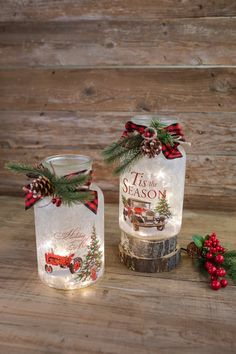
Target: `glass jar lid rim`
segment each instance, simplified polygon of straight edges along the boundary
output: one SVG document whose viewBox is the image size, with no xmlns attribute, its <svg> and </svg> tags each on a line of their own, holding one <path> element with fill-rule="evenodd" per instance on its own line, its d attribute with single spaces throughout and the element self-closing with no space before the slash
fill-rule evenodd
<svg viewBox="0 0 236 354">
<path fill-rule="evenodd" d="M 137 114 L 132 117 L 132 121 L 140 120 L 141 121 L 145 122 L 145 120 L 146 120 L 151 123 L 151 121 L 156 119 L 160 121 L 161 122 L 169 124 L 177 123 L 178 121 L 179 120 L 175 117 L 169 116 L 165 116 L 158 114 L 149 114 L 151 115 L 145 114 Z"/>
<path fill-rule="evenodd" d="M 54 155 L 46 157 L 42 162 L 43 163 L 49 164 L 52 163 L 55 165 L 57 165 L 57 161 L 67 160 L 71 160 L 72 163 L 76 163 L 76 161 L 79 165 L 83 165 L 92 163 L 92 158 L 89 157 L 89 156 L 77 154 L 57 154 L 59 155 Z"/>
</svg>

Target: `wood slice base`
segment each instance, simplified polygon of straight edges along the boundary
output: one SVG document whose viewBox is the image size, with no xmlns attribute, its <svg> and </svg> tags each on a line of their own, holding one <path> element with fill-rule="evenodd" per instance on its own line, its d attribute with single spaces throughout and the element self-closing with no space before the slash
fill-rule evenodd
<svg viewBox="0 0 236 354">
<path fill-rule="evenodd" d="M 150 258 L 148 259 L 160 258 L 175 251 L 177 243 L 177 236 L 173 236 L 169 238 L 159 239 L 153 240 L 141 238 L 136 237 L 125 232 L 121 230 L 121 244 L 123 248 L 127 253 L 135 256 L 139 258 Z"/>
<path fill-rule="evenodd" d="M 119 254 L 121 262 L 125 264 L 128 268 L 134 271 L 141 272 L 152 273 L 170 271 L 175 268 L 178 264 L 180 260 L 180 247 L 177 246 L 175 250 L 169 254 L 162 257 L 150 259 L 151 258 L 144 258 L 138 257 L 133 254 L 131 254 L 124 249 L 121 243 L 119 245 Z"/>
</svg>

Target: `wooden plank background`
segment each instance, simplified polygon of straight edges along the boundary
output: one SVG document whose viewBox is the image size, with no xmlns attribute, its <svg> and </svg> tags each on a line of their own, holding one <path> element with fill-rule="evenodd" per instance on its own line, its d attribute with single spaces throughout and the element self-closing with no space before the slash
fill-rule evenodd
<svg viewBox="0 0 236 354">
<path fill-rule="evenodd" d="M 182 18 L 235 16 L 236 14 L 236 4 L 234 0 L 168 0 L 146 0 L 145 2 L 141 0 L 99 0 L 101 1 L 92 0 L 88 1 L 66 0 L 1 0 L 1 8 L 0 21 L 38 21 L 47 20 L 66 21 L 86 19 L 99 19 L 124 18 L 129 20 L 133 18 L 142 19 L 146 18 L 150 19 L 163 18 Z"/>
<path fill-rule="evenodd" d="M 0 24 L 0 44 L 1 52 L 0 63 L 1 67 L 10 66 L 58 66 L 73 65 L 78 66 L 129 65 L 189 65 L 193 66 L 200 65 L 236 65 L 236 23 L 234 18 L 219 18 L 199 18 L 193 19 L 189 18 L 173 19 L 138 20 L 134 19 L 129 21 L 121 20 L 84 20 L 68 22 L 41 22 L 39 26 L 38 22 L 29 22 L 17 23 L 5 22 Z"/>
<path fill-rule="evenodd" d="M 18 194 L 24 179 L 11 175 L 2 168 L 6 160 L 37 160 L 49 155 L 60 153 L 82 153 L 91 155 L 95 160 L 96 179 L 105 191 L 107 201 L 117 201 L 118 180 L 112 176 L 111 168 L 104 168 L 100 152 L 109 143 L 121 134 L 125 121 L 135 114 L 142 113 L 176 117 L 182 122 L 192 147 L 188 151 L 188 160 L 185 196 L 185 206 L 230 209 L 236 208 L 236 190 L 235 186 L 236 168 L 236 43 L 236 1 L 195 1 L 153 0 L 111 1 L 107 0 L 91 1 L 14 0 L 1 2 L 0 25 L 0 168 L 0 194 Z"/>
</svg>

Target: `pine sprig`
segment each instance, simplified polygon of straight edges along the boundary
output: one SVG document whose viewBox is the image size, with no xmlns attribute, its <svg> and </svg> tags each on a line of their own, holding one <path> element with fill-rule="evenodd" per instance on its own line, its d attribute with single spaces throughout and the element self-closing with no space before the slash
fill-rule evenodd
<svg viewBox="0 0 236 354">
<path fill-rule="evenodd" d="M 140 158 L 142 154 L 140 149 L 140 145 L 141 145 L 144 139 L 139 133 L 134 135 L 128 136 L 120 139 L 109 146 L 103 151 L 104 161 L 109 164 L 113 163 L 117 163 L 118 166 L 114 169 L 114 175 L 118 175 L 124 172 L 128 169 Z"/>
<path fill-rule="evenodd" d="M 92 200 L 93 196 L 90 190 L 78 190 L 85 185 L 89 178 L 89 175 L 83 174 L 71 177 L 65 176 L 58 177 L 47 168 L 42 165 L 38 166 L 34 166 L 29 164 L 9 162 L 4 166 L 8 169 L 18 174 L 25 174 L 33 178 L 37 178 L 40 176 L 46 177 L 49 181 L 52 187 L 52 197 L 59 198 L 63 201 L 64 204 L 70 206 L 73 204 L 81 203 Z"/>
<path fill-rule="evenodd" d="M 227 251 L 224 255 L 224 261 L 223 266 L 227 271 L 228 275 L 232 278 L 233 281 L 236 285 L 236 250 L 231 250 L 233 251 Z"/>
<path fill-rule="evenodd" d="M 29 164 L 21 163 L 9 162 L 5 164 L 5 168 L 15 173 L 20 174 L 30 175 L 31 174 L 35 176 L 34 178 L 36 178 L 40 176 L 40 175 L 45 177 L 49 179 L 49 180 L 53 180 L 54 179 L 54 175 L 53 174 L 49 169 L 35 166 Z"/>
<path fill-rule="evenodd" d="M 125 155 L 127 155 L 127 158 L 130 153 L 130 151 L 132 155 L 132 150 L 135 152 L 140 149 L 140 145 L 141 145 L 144 139 L 140 134 L 135 134 L 137 135 L 133 135 L 125 137 L 124 137 L 113 143 L 106 148 L 104 149 L 103 153 L 104 159 L 108 164 L 125 159 Z"/>
<path fill-rule="evenodd" d="M 130 150 L 129 154 L 126 154 L 126 155 L 125 159 L 121 162 L 119 166 L 118 166 L 114 169 L 114 173 L 115 175 L 119 175 L 123 173 L 131 167 L 135 162 L 139 160 L 142 154 L 141 154 L 140 150 Z"/>
<path fill-rule="evenodd" d="M 62 192 L 66 190 L 71 191 L 75 191 L 78 186 L 81 186 L 85 184 L 88 178 L 86 175 L 79 175 L 71 178 L 65 177 L 67 176 L 58 177 L 54 176 L 54 186 L 55 192 L 60 193 L 61 190 Z"/>
<path fill-rule="evenodd" d="M 194 264 L 196 268 L 200 273 L 202 275 L 205 277 L 208 277 L 209 276 L 204 266 L 205 262 L 204 258 L 198 258 L 194 259 Z"/>
<path fill-rule="evenodd" d="M 168 131 L 164 130 L 161 130 L 157 132 L 157 136 L 160 141 L 166 145 L 170 144 L 172 147 L 174 144 L 174 138 Z"/>
<path fill-rule="evenodd" d="M 111 164 L 115 162 L 120 159 L 120 158 L 126 154 L 127 149 L 123 146 L 122 141 L 121 142 L 120 140 L 114 143 L 113 143 L 104 150 L 103 153 L 104 159 L 107 164 Z"/>
<path fill-rule="evenodd" d="M 133 132 L 128 134 L 128 136 L 122 137 L 105 148 L 103 152 L 104 161 L 108 164 L 113 164 L 114 162 L 117 166 L 113 171 L 116 176 L 123 173 L 131 168 L 131 166 L 143 156 L 141 149 L 144 139 L 143 135 L 137 132 Z M 150 125 L 151 128 L 155 129 L 158 139 L 164 144 L 174 146 L 174 137 L 165 129 L 166 124 L 162 123 L 157 120 L 153 120 Z"/>
<path fill-rule="evenodd" d="M 165 129 L 164 129 L 166 126 L 167 125 L 162 123 L 157 120 L 153 120 L 150 126 L 155 129 L 157 133 L 157 137 L 160 141 L 166 145 L 170 144 L 172 147 L 174 144 L 174 137 Z"/>
<path fill-rule="evenodd" d="M 68 206 L 72 206 L 74 204 L 82 203 L 86 201 L 90 201 L 92 199 L 92 195 L 91 191 L 71 191 L 65 190 L 59 194 L 55 193 L 55 196 L 61 198 L 64 204 Z"/>
<path fill-rule="evenodd" d="M 224 255 L 224 257 L 228 259 L 229 258 L 235 258 L 236 261 L 236 250 L 230 250 L 232 251 L 227 251 Z"/>
<path fill-rule="evenodd" d="M 118 149 L 122 149 L 123 150 L 124 148 L 122 144 L 123 144 L 123 140 L 121 139 L 118 140 L 112 143 L 104 149 L 102 153 L 105 159 L 107 159 L 115 153 L 116 153 L 117 148 Z"/>
<path fill-rule="evenodd" d="M 159 121 L 160 120 L 154 119 L 153 119 L 150 125 L 152 127 L 156 130 L 159 131 L 157 130 L 161 130 L 166 127 L 166 124 Z"/>
</svg>

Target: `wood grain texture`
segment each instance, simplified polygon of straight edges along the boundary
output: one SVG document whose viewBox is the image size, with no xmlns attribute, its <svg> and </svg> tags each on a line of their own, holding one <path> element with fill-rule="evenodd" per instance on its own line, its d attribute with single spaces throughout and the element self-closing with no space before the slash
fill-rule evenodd
<svg viewBox="0 0 236 354">
<path fill-rule="evenodd" d="M 158 65 L 171 65 L 175 66 L 182 65 L 236 65 L 236 18 L 207 18 L 204 19 L 166 19 L 143 21 L 119 21 L 83 20 L 76 22 L 46 22 L 0 23 L 0 67 L 17 66 L 21 67 L 34 66 L 93 66 L 116 65 L 143 65 L 147 66 Z"/>
<path fill-rule="evenodd" d="M 175 114 L 184 125 L 188 139 L 193 145 L 188 151 L 189 158 L 186 179 L 185 205 L 209 208 L 236 208 L 235 176 L 236 172 L 235 151 L 236 67 L 228 67 L 236 64 L 235 48 L 236 30 L 236 2 L 231 0 L 178 0 L 162 0 L 158 1 L 124 0 L 77 1 L 73 0 L 22 0 L 0 1 L 1 8 L 0 19 L 0 117 L 1 121 L 0 138 L 0 169 L 6 160 L 39 160 L 51 154 L 80 152 L 94 157 L 97 174 L 96 179 L 104 190 L 108 201 L 118 201 L 118 180 L 112 176 L 112 169 L 105 167 L 101 159 L 100 152 L 105 146 L 120 135 L 124 122 L 135 113 L 158 113 L 169 116 Z M 3 169 L 0 173 L 0 193 L 16 194 L 24 180 L 8 174 Z M 222 66 L 212 68 L 208 66 Z"/>
<path fill-rule="evenodd" d="M 23 161 L 39 161 L 47 156 L 66 153 L 78 153 L 90 155 L 94 158 L 95 176 L 96 180 L 106 193 L 107 201 L 118 201 L 118 179 L 112 176 L 112 167 L 105 166 L 102 160 L 101 151 L 108 144 L 121 135 L 124 124 L 133 114 L 125 113 L 62 112 L 0 112 L 1 125 L 0 136 L 0 194 L 15 194 L 20 193 L 21 187 L 25 182 L 25 178 L 13 175 L 2 168 L 8 160 Z M 234 113 L 183 113 L 173 114 L 183 123 L 188 140 L 192 142 L 192 147 L 187 149 L 188 153 L 185 196 L 185 202 L 187 206 L 226 208 L 235 208 L 236 203 L 235 184 L 236 173 L 235 144 L 236 121 Z M 171 113 L 164 113 L 163 116 L 171 117 Z"/>
<path fill-rule="evenodd" d="M 203 112 L 222 111 L 233 112 L 236 108 L 236 68 L 196 69 L 133 69 L 60 69 L 56 70 L 36 69 L 0 70 L 0 110 L 22 110 L 56 110 L 105 111 L 145 111 L 160 112 L 164 111 L 179 112 Z"/>
<path fill-rule="evenodd" d="M 141 112 L 107 112 L 49 111 L 31 112 L 0 111 L 0 119 L 2 129 L 0 129 L 0 145 L 4 150 L 7 156 L 8 151 L 12 149 L 20 150 L 25 147 L 33 155 L 35 151 L 47 149 L 52 151 L 55 154 L 57 150 L 74 150 L 93 149 L 101 151 L 106 146 L 116 139 L 122 134 L 125 124 L 131 117 Z M 167 119 L 173 118 L 178 120 L 183 126 L 187 140 L 191 142 L 191 147 L 186 146 L 186 151 L 192 155 L 226 155 L 231 156 L 236 154 L 236 113 L 220 112 L 201 113 L 197 112 L 192 113 L 176 112 L 163 112 L 156 117 Z"/>
<path fill-rule="evenodd" d="M 228 204 L 228 208 L 235 208 L 236 193 L 235 186 L 236 164 L 236 156 L 231 156 L 189 155 L 187 163 L 185 196 L 187 201 L 192 206 L 196 205 L 196 198 L 191 202 L 191 196 L 198 196 L 198 206 L 202 207 L 206 204 L 211 203 L 213 196 L 222 200 L 222 207 L 219 203 L 218 208 L 226 207 Z M 112 175 L 112 167 L 108 167 L 104 165 L 100 152 L 96 150 L 90 150 L 83 149 L 76 152 L 91 156 L 94 160 L 95 180 L 100 185 L 103 190 L 108 191 L 107 195 L 109 199 L 109 190 L 118 193 L 118 178 Z M 52 155 L 56 151 L 48 150 L 35 150 L 34 153 L 23 148 L 19 150 L 12 149 L 8 151 L 6 156 L 0 156 L 0 164 L 2 167 L 7 160 L 27 161 L 40 161 L 47 156 Z M 1 194 L 12 194 L 19 193 L 26 180 L 24 176 L 20 176 L 14 175 L 10 172 L 3 169 L 0 172 L 0 182 L 1 180 L 0 191 Z M 57 150 L 57 154 L 64 153 L 75 153 L 74 150 Z M 207 197 L 201 201 L 202 196 Z"/>
<path fill-rule="evenodd" d="M 0 205 L 1 228 L 0 233 L 2 242 L 0 252 L 1 276 L 0 289 L 0 306 L 1 310 L 0 337 L 1 350 L 15 354 L 48 353 L 75 354 L 79 353 L 92 354 L 119 354 L 134 351 L 138 354 L 175 353 L 191 353 L 214 354 L 219 352 L 232 353 L 236 350 L 234 338 L 235 330 L 235 287 L 231 286 L 216 293 L 210 290 L 206 281 L 195 269 L 190 259 L 183 257 L 181 264 L 173 272 L 154 274 L 133 273 L 119 262 L 117 249 L 119 237 L 117 211 L 117 206 L 107 206 L 106 215 L 106 273 L 102 280 L 92 287 L 76 291 L 63 292 L 49 288 L 41 283 L 37 275 L 36 253 L 34 236 L 33 213 L 24 211 L 20 199 L 2 197 Z M 183 226 L 180 239 L 184 246 L 196 230 L 204 234 L 214 228 L 223 242 L 229 242 L 235 249 L 235 213 L 195 211 L 185 211 Z"/>
<path fill-rule="evenodd" d="M 236 6 L 234 0 L 204 0 L 200 1 L 196 0 L 181 0 L 177 2 L 174 0 L 148 0 L 144 2 L 140 0 L 132 0 L 128 1 L 124 0 L 100 0 L 99 2 L 95 0 L 87 1 L 65 0 L 19 0 L 5 1 L 1 0 L 0 21 L 43 21 L 47 20 L 66 21 L 86 19 L 95 19 L 128 18 L 143 19 L 145 18 L 152 19 L 168 17 L 172 18 L 216 16 L 236 16 Z"/>
<path fill-rule="evenodd" d="M 142 258 L 159 258 L 169 254 L 176 250 L 177 236 L 173 236 L 169 238 L 159 239 L 153 240 L 149 240 L 145 238 L 141 238 L 130 235 L 123 231 L 121 234 L 121 240 L 120 244 L 125 251 L 130 254 Z"/>
<path fill-rule="evenodd" d="M 179 265 L 181 252 L 179 247 L 171 253 L 164 256 L 160 258 L 142 258 L 137 256 L 125 249 L 121 243 L 119 245 L 119 257 L 121 262 L 129 269 L 136 272 L 151 273 L 155 273 L 170 272 Z"/>
</svg>

